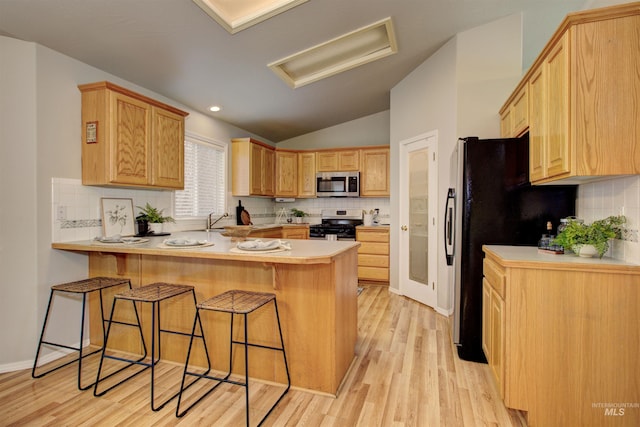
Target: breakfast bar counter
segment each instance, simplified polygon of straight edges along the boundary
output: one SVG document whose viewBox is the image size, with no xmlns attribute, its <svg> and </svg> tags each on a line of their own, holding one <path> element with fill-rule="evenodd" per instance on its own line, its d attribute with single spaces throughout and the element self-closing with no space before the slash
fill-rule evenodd
<svg viewBox="0 0 640 427">
<path fill-rule="evenodd" d="M 231 289 L 276 293 L 278 303 L 292 386 L 335 396 L 354 357 L 357 331 L 357 242 L 331 241 L 287 240 L 285 244 L 291 248 L 272 251 L 239 251 L 230 239 L 213 232 L 183 232 L 172 234 L 171 239 L 188 239 L 199 243 L 195 246 L 173 247 L 166 245 L 164 237 L 153 237 L 134 243 L 104 243 L 96 241 L 53 243 L 52 248 L 88 254 L 89 276 L 128 277 L 134 287 L 159 282 L 193 285 L 199 302 Z M 227 317 L 214 313 L 206 318 L 204 327 L 214 368 L 224 370 L 228 361 L 225 336 L 229 337 Z M 284 382 L 287 376 L 273 361 L 274 356 L 257 347 L 250 350 L 251 376 L 270 381 Z M 186 299 L 163 305 L 163 322 L 186 332 L 191 332 L 194 313 L 193 302 Z M 270 309 L 256 312 L 249 316 L 249 330 L 257 336 L 268 337 L 263 344 L 270 345 L 278 343 L 275 316 Z M 163 359 L 184 363 L 188 341 L 183 336 L 163 336 Z M 91 301 L 91 340 L 93 344 L 102 343 L 98 297 Z M 138 350 L 125 333 L 109 342 L 110 346 L 126 351 Z M 104 303 L 106 313 L 110 311 L 111 298 L 107 298 Z M 196 364 L 204 364 L 204 357 L 196 356 Z M 149 313 L 142 312 L 143 323 Z"/>
</svg>

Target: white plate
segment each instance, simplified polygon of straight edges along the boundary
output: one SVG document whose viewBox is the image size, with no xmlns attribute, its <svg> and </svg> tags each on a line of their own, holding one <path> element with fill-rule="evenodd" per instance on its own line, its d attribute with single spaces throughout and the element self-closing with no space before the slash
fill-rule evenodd
<svg viewBox="0 0 640 427">
<path fill-rule="evenodd" d="M 246 241 L 237 243 L 237 248 L 242 250 L 249 251 L 265 251 L 277 249 L 280 247 L 281 243 L 280 241 L 276 240 L 268 242 L 263 242 L 259 240 L 253 241 Z"/>
<path fill-rule="evenodd" d="M 183 247 L 198 246 L 199 246 L 207 243 L 191 239 L 167 239 L 163 242 L 167 246 Z"/>
</svg>

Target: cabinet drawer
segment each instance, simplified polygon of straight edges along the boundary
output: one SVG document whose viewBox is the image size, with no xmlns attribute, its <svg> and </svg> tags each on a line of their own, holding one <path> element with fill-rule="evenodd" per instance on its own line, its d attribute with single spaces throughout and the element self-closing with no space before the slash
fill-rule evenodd
<svg viewBox="0 0 640 427">
<path fill-rule="evenodd" d="M 389 253 L 389 246 L 387 243 L 375 242 L 360 242 L 361 246 L 357 249 L 359 254 L 367 254 L 388 255 Z"/>
<path fill-rule="evenodd" d="M 383 267 L 388 268 L 389 264 L 389 257 L 385 255 L 380 255 L 358 254 L 358 266 L 364 266 Z"/>
<path fill-rule="evenodd" d="M 494 262 L 490 260 L 485 258 L 483 261 L 483 271 L 484 275 L 488 282 L 495 291 L 503 298 L 505 298 L 505 288 L 506 276 L 504 270 L 499 265 Z"/>
<path fill-rule="evenodd" d="M 360 242 L 382 242 L 389 243 L 389 235 L 388 231 L 359 231 L 358 229 L 356 240 Z"/>
<path fill-rule="evenodd" d="M 388 268 L 373 267 L 359 266 L 358 269 L 358 278 L 361 280 L 387 281 L 389 280 L 389 272 Z"/>
</svg>

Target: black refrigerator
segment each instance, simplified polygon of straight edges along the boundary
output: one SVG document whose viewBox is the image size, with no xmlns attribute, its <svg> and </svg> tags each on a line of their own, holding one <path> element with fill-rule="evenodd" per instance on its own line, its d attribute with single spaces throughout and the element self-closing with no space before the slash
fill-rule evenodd
<svg viewBox="0 0 640 427">
<path fill-rule="evenodd" d="M 482 294 L 483 260 L 482 244 L 536 246 L 542 234 L 546 232 L 546 223 L 551 221 L 554 232 L 561 218 L 575 215 L 576 186 L 558 186 L 554 185 L 532 186 L 528 180 L 529 158 L 529 142 L 526 136 L 516 139 L 480 139 L 473 137 L 460 139 L 452 156 L 452 187 L 448 191 L 445 214 L 445 244 L 447 264 L 452 266 L 450 285 L 454 288 L 454 319 L 452 333 L 460 358 L 469 361 L 486 362 L 482 347 Z"/>
</svg>

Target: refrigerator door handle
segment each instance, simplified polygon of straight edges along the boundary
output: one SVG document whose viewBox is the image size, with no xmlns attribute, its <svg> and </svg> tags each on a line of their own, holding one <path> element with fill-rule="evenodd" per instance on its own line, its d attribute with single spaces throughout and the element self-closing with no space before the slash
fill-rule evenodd
<svg viewBox="0 0 640 427">
<path fill-rule="evenodd" d="M 445 209 L 444 234 L 444 240 L 446 260 L 447 265 L 452 266 L 453 262 L 455 246 L 455 230 L 454 226 L 455 214 L 455 189 L 449 187 Z"/>
</svg>

